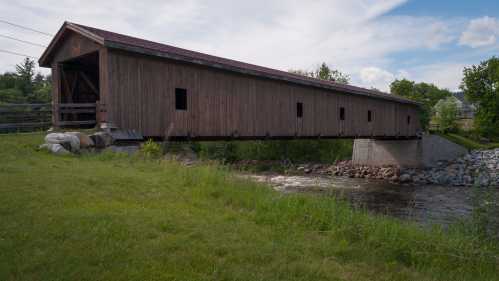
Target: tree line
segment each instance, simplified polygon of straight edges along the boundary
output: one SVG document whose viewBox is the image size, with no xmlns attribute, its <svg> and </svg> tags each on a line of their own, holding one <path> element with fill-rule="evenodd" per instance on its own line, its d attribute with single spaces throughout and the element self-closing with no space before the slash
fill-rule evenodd
<svg viewBox="0 0 499 281">
<path fill-rule="evenodd" d="M 460 89 L 464 92 L 465 99 L 476 107 L 474 119 L 474 129 L 477 134 L 484 137 L 497 139 L 499 136 L 499 58 L 493 57 L 479 64 L 464 68 L 463 73 L 463 78 L 460 85 Z M 451 97 L 451 92 L 446 89 L 440 89 L 432 84 L 422 83 L 402 79 L 393 81 L 390 86 L 391 93 L 398 95 L 420 102 L 422 104 L 421 117 L 421 122 L 426 129 L 432 116 L 443 132 L 457 131 L 456 119 L 457 121 L 457 107 L 454 101 Z"/>
<path fill-rule="evenodd" d="M 464 92 L 466 100 L 474 105 L 476 109 L 474 120 L 474 131 L 480 136 L 491 138 L 499 139 L 499 58 L 493 57 L 479 64 L 466 67 L 463 71 L 463 78 L 459 88 Z M 430 121 L 432 121 L 439 125 L 439 129 L 444 132 L 456 131 L 458 112 L 456 103 L 451 91 L 437 87 L 433 84 L 422 82 L 418 83 L 407 79 L 397 79 L 390 84 L 390 93 L 396 95 L 401 96 L 420 103 L 420 121 L 424 130 L 428 130 Z M 338 70 L 333 69 L 324 62 L 313 71 L 295 70 L 289 70 L 289 72 L 309 77 L 345 84 L 350 83 L 350 76 Z"/>
<path fill-rule="evenodd" d="M 0 104 L 7 104 L 44 103 L 51 103 L 51 92 L 52 90 L 51 75 L 44 75 L 39 72 L 36 73 L 35 61 L 29 58 L 25 58 L 22 62 L 16 65 L 16 72 L 7 72 L 3 74 L 0 74 Z"/>
</svg>

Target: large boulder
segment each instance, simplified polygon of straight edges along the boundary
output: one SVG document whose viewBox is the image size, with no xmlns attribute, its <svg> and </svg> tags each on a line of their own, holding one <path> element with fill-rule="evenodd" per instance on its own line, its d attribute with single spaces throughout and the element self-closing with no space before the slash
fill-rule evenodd
<svg viewBox="0 0 499 281">
<path fill-rule="evenodd" d="M 45 149 L 54 154 L 61 155 L 66 155 L 71 153 L 60 144 L 46 143 L 47 144 L 42 144 L 40 147 L 40 149 Z"/>
<path fill-rule="evenodd" d="M 86 148 L 93 147 L 94 145 L 94 143 L 92 139 L 87 135 L 83 133 L 79 132 L 66 132 L 66 134 L 74 135 L 74 136 L 78 137 L 78 138 L 80 142 L 80 148 Z"/>
<path fill-rule="evenodd" d="M 406 183 L 411 182 L 412 178 L 411 175 L 407 174 L 402 174 L 401 176 L 400 174 L 399 181 L 402 183 Z"/>
<path fill-rule="evenodd" d="M 114 141 L 112 137 L 109 133 L 105 132 L 96 132 L 96 133 L 90 136 L 90 137 L 94 144 L 96 148 L 104 148 L 109 146 L 113 144 Z"/>
<path fill-rule="evenodd" d="M 45 142 L 48 144 L 59 144 L 65 149 L 75 153 L 79 151 L 80 149 L 80 141 L 78 137 L 74 135 L 65 133 L 49 133 L 45 138 Z"/>
</svg>

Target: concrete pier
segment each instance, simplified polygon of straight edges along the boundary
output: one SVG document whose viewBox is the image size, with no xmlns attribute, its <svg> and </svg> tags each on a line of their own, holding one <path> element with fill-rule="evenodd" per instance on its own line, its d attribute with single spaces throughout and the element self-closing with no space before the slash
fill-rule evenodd
<svg viewBox="0 0 499 281">
<path fill-rule="evenodd" d="M 364 139 L 356 139 L 354 143 L 352 160 L 354 164 L 375 166 L 392 165 L 403 167 L 434 167 L 438 161 L 447 160 L 453 160 L 468 153 L 467 149 L 463 147 L 437 135 L 424 135 L 421 139 L 413 140 L 386 140 Z"/>
</svg>

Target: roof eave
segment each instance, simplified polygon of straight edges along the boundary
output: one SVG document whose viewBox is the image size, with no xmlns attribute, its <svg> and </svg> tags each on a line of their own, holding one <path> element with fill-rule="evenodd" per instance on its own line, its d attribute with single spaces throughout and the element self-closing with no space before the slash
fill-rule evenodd
<svg viewBox="0 0 499 281">
<path fill-rule="evenodd" d="M 54 49 L 57 44 L 60 40 L 64 33 L 68 30 L 70 30 L 79 34 L 101 45 L 104 45 L 104 39 L 101 37 L 72 23 L 66 21 L 61 27 L 52 40 L 41 56 L 38 61 L 40 67 L 50 67 L 51 63 L 50 59 Z"/>
</svg>

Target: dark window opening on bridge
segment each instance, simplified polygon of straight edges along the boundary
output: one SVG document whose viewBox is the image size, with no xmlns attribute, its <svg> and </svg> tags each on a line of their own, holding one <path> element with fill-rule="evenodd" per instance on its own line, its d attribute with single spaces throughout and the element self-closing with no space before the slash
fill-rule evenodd
<svg viewBox="0 0 499 281">
<path fill-rule="evenodd" d="M 303 103 L 299 102 L 297 104 L 297 109 L 296 113 L 297 111 L 297 116 L 298 118 L 302 118 L 303 116 Z"/>
<path fill-rule="evenodd" d="M 411 116 L 407 116 L 407 124 L 410 124 L 411 120 Z"/>
<path fill-rule="evenodd" d="M 340 120 L 345 120 L 345 109 L 344 107 L 340 107 Z"/>
<path fill-rule="evenodd" d="M 187 110 L 187 89 L 177 88 L 175 90 L 175 106 L 176 110 Z"/>
<path fill-rule="evenodd" d="M 370 110 L 368 110 L 368 117 L 367 115 L 368 122 L 372 122 L 372 111 Z"/>
</svg>

